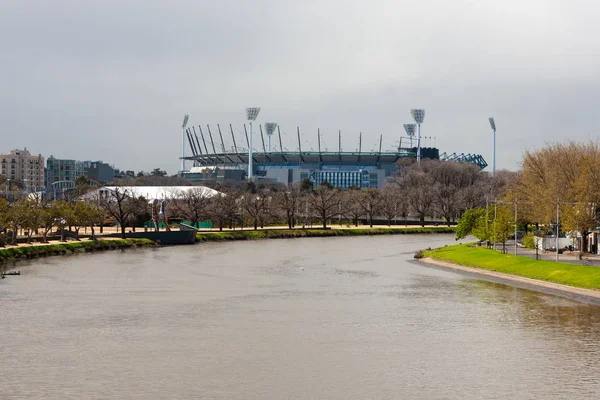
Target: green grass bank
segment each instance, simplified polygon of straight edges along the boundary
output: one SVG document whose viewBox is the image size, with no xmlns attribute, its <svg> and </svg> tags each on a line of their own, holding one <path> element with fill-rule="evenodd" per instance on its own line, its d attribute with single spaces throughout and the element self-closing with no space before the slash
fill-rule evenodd
<svg viewBox="0 0 600 400">
<path fill-rule="evenodd" d="M 108 240 L 80 241 L 37 246 L 35 245 L 0 249 L 0 264 L 21 259 L 30 259 L 49 256 L 110 250 L 122 249 L 138 247 L 144 247 L 155 246 L 154 242 L 148 239 L 120 239 L 118 240 Z"/>
<path fill-rule="evenodd" d="M 245 240 L 288 238 L 321 237 L 346 236 L 364 236 L 377 235 L 400 234 L 422 234 L 445 233 L 455 233 L 455 227 L 427 227 L 425 228 L 375 228 L 353 229 L 271 229 L 253 231 L 253 230 L 198 233 L 196 237 L 199 242 L 218 241 Z"/>
<path fill-rule="evenodd" d="M 429 257 L 435 260 L 441 260 L 451 262 L 455 264 L 518 276 L 587 289 L 600 289 L 600 268 L 583 266 L 578 264 L 558 263 L 550 261 L 536 260 L 526 257 L 499 253 L 493 250 L 468 244 L 463 244 L 444 247 L 423 252 L 425 257 Z"/>
</svg>

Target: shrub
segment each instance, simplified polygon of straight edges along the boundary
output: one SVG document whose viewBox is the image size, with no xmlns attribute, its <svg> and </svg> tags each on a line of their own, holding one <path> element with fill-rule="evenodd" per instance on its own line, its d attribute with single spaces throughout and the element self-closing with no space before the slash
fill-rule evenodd
<svg viewBox="0 0 600 400">
<path fill-rule="evenodd" d="M 535 249 L 536 245 L 535 240 L 535 236 L 531 233 L 525 236 L 523 240 L 523 245 L 527 248 L 531 249 Z"/>
<path fill-rule="evenodd" d="M 414 257 L 416 259 L 420 259 L 424 257 L 424 254 L 422 250 L 419 250 L 415 252 Z"/>
</svg>

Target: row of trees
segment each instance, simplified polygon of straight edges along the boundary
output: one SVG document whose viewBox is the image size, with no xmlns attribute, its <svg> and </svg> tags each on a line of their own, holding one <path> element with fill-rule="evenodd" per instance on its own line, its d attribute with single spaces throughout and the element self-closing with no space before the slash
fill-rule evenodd
<svg viewBox="0 0 600 400">
<path fill-rule="evenodd" d="M 523 230 L 527 231 L 529 226 L 533 225 L 540 230 L 556 232 L 558 226 L 559 232 L 577 231 L 582 237 L 581 247 L 586 248 L 587 234 L 600 225 L 600 147 L 597 142 L 589 142 L 585 143 L 571 141 L 567 142 L 551 144 L 539 150 L 525 152 L 522 162 L 521 170 L 509 178 L 495 197 L 490 199 L 490 203 L 496 203 L 489 209 L 475 209 L 465 214 L 459 225 L 458 238 L 472 233 L 480 239 L 502 241 L 509 236 L 515 225 L 515 208 L 517 212 L 516 224 Z"/>
<path fill-rule="evenodd" d="M 61 240 L 64 240 L 64 231 L 66 227 L 71 228 L 77 238 L 81 228 L 89 226 L 93 237 L 95 233 L 94 227 L 102 224 L 104 211 L 95 205 L 84 202 L 71 203 L 62 201 L 44 202 L 35 197 L 23 197 L 10 205 L 5 199 L 0 199 L 0 236 L 0 244 L 7 240 L 14 243 L 18 232 L 22 231 L 27 238 L 28 244 L 34 234 L 41 235 L 43 242 L 47 241 L 48 234 L 55 228 L 62 232 Z"/>
<path fill-rule="evenodd" d="M 334 219 L 349 221 L 356 225 L 364 219 L 371 227 L 376 219 L 385 219 L 389 226 L 396 217 L 405 218 L 410 215 L 417 218 L 423 226 L 427 217 L 443 218 L 449 225 L 465 210 L 485 205 L 486 197 L 494 197 L 511 178 L 511 173 L 502 172 L 493 178 L 481 173 L 476 165 L 426 160 L 419 166 L 414 163 L 403 167 L 400 174 L 389 179 L 382 189 L 373 188 L 365 189 L 351 188 L 344 191 L 325 183 L 314 189 L 308 181 L 287 186 L 256 186 L 252 184 L 247 187 L 215 187 L 222 193 L 209 200 L 193 190 L 172 198 L 168 214 L 182 216 L 192 222 L 210 219 L 219 227 L 236 224 L 243 224 L 248 217 L 254 227 L 275 221 L 284 221 L 290 229 L 297 224 L 309 224 L 316 220 L 324 227 Z"/>
</svg>

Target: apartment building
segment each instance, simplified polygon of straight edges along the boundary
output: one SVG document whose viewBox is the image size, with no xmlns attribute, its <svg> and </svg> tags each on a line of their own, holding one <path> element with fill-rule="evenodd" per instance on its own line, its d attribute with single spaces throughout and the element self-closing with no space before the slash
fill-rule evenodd
<svg viewBox="0 0 600 400">
<path fill-rule="evenodd" d="M 114 178 L 114 169 L 109 165 L 101 161 L 81 161 L 70 159 L 61 159 L 50 156 L 47 161 L 46 169 L 47 178 L 46 186 L 51 190 L 53 184 L 59 182 L 63 183 L 70 182 L 75 182 L 79 177 L 83 176 L 91 180 L 101 183 L 111 182 Z"/>
<path fill-rule="evenodd" d="M 9 154 L 0 154 L 0 175 L 1 175 L 12 181 L 20 181 L 27 190 L 37 190 L 42 189 L 45 185 L 44 162 L 44 157 L 40 154 L 32 156 L 26 147 L 22 150 L 16 149 L 10 150 Z"/>
</svg>

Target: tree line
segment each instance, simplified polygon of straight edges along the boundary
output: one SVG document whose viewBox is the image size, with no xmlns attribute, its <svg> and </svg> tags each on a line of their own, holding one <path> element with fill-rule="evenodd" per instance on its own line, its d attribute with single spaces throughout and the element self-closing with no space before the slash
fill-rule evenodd
<svg viewBox="0 0 600 400">
<path fill-rule="evenodd" d="M 495 196 L 510 179 L 510 173 L 501 173 L 492 178 L 472 164 L 423 160 L 420 166 L 415 163 L 401 165 L 399 173 L 389 177 L 382 188 L 350 188 L 342 191 L 325 182 L 315 188 L 309 180 L 288 185 L 258 182 L 228 184 L 218 183 L 212 186 L 218 192 L 212 196 L 207 195 L 207 190 L 200 185 L 178 193 L 165 193 L 165 214 L 171 221 L 176 218 L 194 224 L 210 220 L 218 229 L 242 227 L 257 228 L 272 224 L 285 224 L 290 228 L 317 225 L 325 228 L 336 222 L 356 225 L 366 223 L 372 226 L 377 221 L 385 220 L 388 226 L 396 219 L 416 219 L 422 227 L 430 217 L 450 225 L 465 211 L 485 205 L 486 197 Z M 68 228 L 78 235 L 81 227 L 90 227 L 93 236 L 96 228 L 110 222 L 117 222 L 124 238 L 127 226 L 133 229 L 152 219 L 156 228 L 159 224 L 159 216 L 147 199 L 137 197 L 126 187 L 118 187 L 104 195 L 89 196 L 95 188 L 82 186 L 75 189 L 73 198 L 68 201 L 47 202 L 35 197 L 22 197 L 9 204 L 6 200 L 0 200 L 0 232 L 5 235 L 21 231 L 29 238 L 36 232 L 45 241 L 52 228 L 62 231 Z"/>
<path fill-rule="evenodd" d="M 518 173 L 512 174 L 510 178 L 494 198 L 489 198 L 488 209 L 475 207 L 463 216 L 458 227 L 457 238 L 472 234 L 483 240 L 503 242 L 511 235 L 515 227 L 515 211 L 517 229 L 527 232 L 531 226 L 542 236 L 549 234 L 558 235 L 571 231 L 577 231 L 582 237 L 581 248 L 586 248 L 588 234 L 600 226 L 600 148 L 597 142 L 581 142 L 570 141 L 563 143 L 552 143 L 539 150 L 526 151 L 521 162 L 521 168 Z"/>
</svg>

